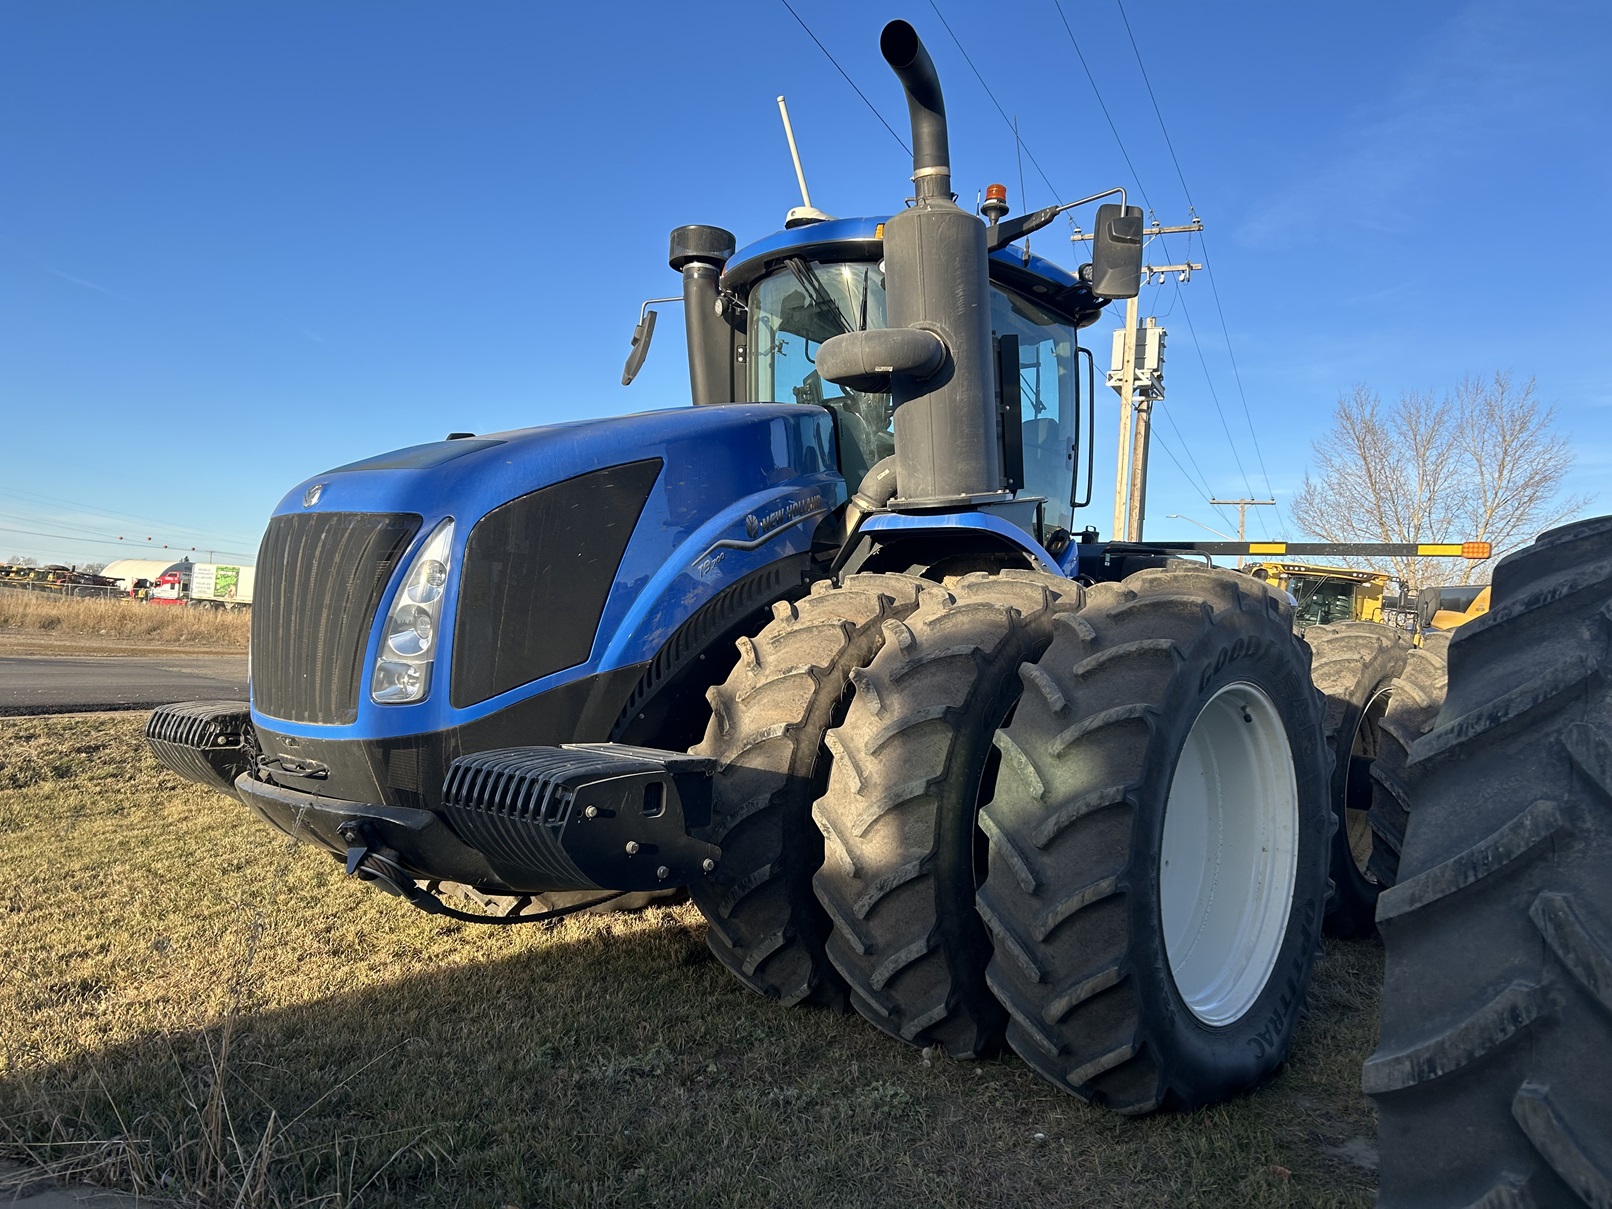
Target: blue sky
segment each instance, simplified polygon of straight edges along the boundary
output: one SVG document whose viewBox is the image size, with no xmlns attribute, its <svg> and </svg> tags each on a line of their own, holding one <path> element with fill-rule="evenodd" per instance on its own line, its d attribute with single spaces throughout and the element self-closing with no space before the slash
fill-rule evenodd
<svg viewBox="0 0 1612 1209">
<path fill-rule="evenodd" d="M 680 321 L 662 324 L 647 369 L 629 390 L 618 381 L 639 301 L 678 289 L 665 263 L 667 231 L 687 221 L 726 225 L 744 243 L 775 230 L 798 197 L 773 98 L 787 95 L 816 205 L 837 215 L 885 213 L 901 203 L 910 166 L 901 150 L 778 0 L 676 5 L 281 3 L 11 3 L 0 13 L 0 553 L 79 562 L 119 556 L 110 537 L 249 556 L 272 506 L 291 484 L 326 467 L 456 430 L 483 431 L 686 403 Z M 1383 392 L 1448 388 L 1466 372 L 1534 375 L 1579 454 L 1570 488 L 1612 511 L 1612 312 L 1597 246 L 1611 179 L 1612 10 L 1602 3 L 1130 3 L 1125 6 L 1206 236 L 1231 354 L 1208 275 L 1143 296 L 1169 332 L 1163 441 L 1217 496 L 1293 492 L 1337 394 L 1362 381 Z M 988 8 L 935 0 L 1060 197 L 1138 183 L 1164 223 L 1183 221 L 1188 205 L 1113 0 L 1062 0 L 1062 9 L 1126 146 L 1127 165 L 1051 0 Z M 929 4 L 791 0 L 873 104 L 905 136 L 900 90 L 876 53 L 880 24 L 902 15 L 925 36 L 948 92 L 955 186 L 968 201 L 991 180 L 1007 181 L 1016 211 L 1054 198 L 1028 160 L 1022 198 L 1011 131 Z M 1171 512 L 1224 528 L 1189 478 L 1155 448 L 1148 536 L 1193 535 Z M 1111 491 L 1114 395 L 1101 398 L 1098 496 Z M 1034 249 L 1071 267 L 1082 259 L 1052 227 Z M 1089 336 L 1105 363 L 1111 322 Z"/>
</svg>

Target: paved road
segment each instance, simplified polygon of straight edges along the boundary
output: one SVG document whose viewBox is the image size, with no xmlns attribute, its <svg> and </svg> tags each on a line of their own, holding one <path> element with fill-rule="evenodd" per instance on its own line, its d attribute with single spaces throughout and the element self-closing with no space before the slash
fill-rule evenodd
<svg viewBox="0 0 1612 1209">
<path fill-rule="evenodd" d="M 246 658 L 242 656 L 106 657 L 0 656 L 0 715 L 39 714 L 100 710 L 141 709 L 178 701 L 246 699 Z"/>
</svg>

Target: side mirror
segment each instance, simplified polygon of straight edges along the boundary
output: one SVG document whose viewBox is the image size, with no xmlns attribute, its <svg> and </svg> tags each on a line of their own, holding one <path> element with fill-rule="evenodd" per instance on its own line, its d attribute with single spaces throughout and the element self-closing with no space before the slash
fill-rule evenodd
<svg viewBox="0 0 1612 1209">
<path fill-rule="evenodd" d="M 657 318 L 657 312 L 646 308 L 634 330 L 629 355 L 625 364 L 622 377 L 622 386 L 630 385 L 639 372 L 647 356 Z"/>
<path fill-rule="evenodd" d="M 1143 212 L 1140 207 L 1106 204 L 1098 207 L 1093 249 L 1091 289 L 1096 296 L 1112 299 L 1127 299 L 1137 297 L 1140 291 L 1143 245 Z"/>
</svg>

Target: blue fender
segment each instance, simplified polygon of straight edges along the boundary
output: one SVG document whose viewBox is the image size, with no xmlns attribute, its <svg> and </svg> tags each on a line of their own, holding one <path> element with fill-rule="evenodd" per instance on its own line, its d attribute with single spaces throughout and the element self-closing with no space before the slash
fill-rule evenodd
<svg viewBox="0 0 1612 1209">
<path fill-rule="evenodd" d="M 913 535 L 924 533 L 942 534 L 957 539 L 960 551 L 966 539 L 966 531 L 989 534 L 1014 546 L 1026 554 L 1036 568 L 1060 576 L 1069 574 L 1064 566 L 1026 531 L 999 516 L 976 510 L 952 513 L 926 514 L 876 513 L 865 519 L 858 530 L 859 536 L 886 533 Z"/>
</svg>

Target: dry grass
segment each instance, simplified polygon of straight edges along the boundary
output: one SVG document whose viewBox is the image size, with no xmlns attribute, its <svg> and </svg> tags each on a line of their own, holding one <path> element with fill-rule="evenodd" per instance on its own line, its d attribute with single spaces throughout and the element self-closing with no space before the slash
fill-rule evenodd
<svg viewBox="0 0 1612 1209">
<path fill-rule="evenodd" d="M 124 599 L 59 598 L 38 592 L 0 589 L 0 632 L 15 641 L 44 636 L 56 644 L 65 639 L 73 645 L 150 647 L 157 646 L 190 649 L 245 650 L 250 630 L 250 612 L 150 605 Z"/>
<path fill-rule="evenodd" d="M 342 877 L 331 859 L 287 843 L 237 804 L 169 777 L 139 747 L 140 718 L 105 716 L 0 720 L 0 942 L 9 968 L 0 986 L 0 1154 L 195 1203 L 243 1205 L 1064 1205 L 1365 1206 L 1372 1198 L 1372 1112 L 1358 1089 L 1360 1063 L 1373 1045 L 1380 953 L 1374 944 L 1338 945 L 1323 963 L 1290 1068 L 1258 1094 L 1196 1114 L 1129 1121 L 1093 1109 L 1044 1085 L 1018 1061 L 930 1062 L 849 1017 L 780 1008 L 743 992 L 706 953 L 700 916 L 688 906 L 504 930 L 440 921 Z"/>
</svg>

